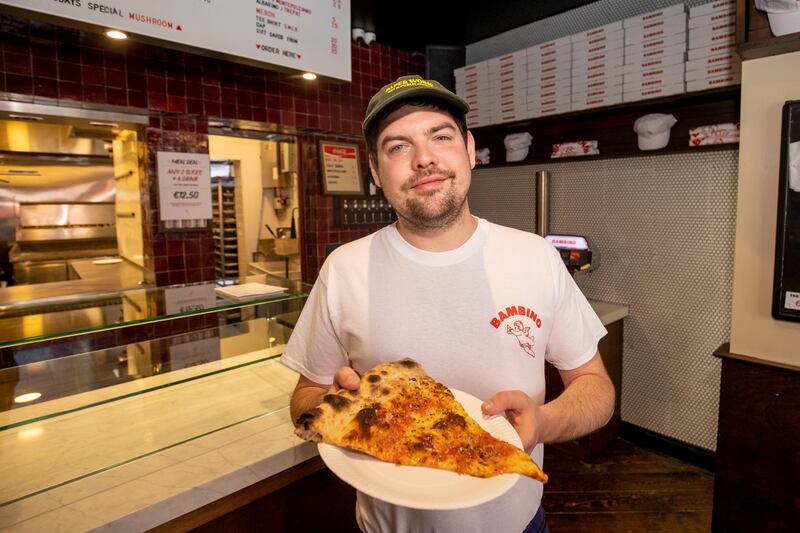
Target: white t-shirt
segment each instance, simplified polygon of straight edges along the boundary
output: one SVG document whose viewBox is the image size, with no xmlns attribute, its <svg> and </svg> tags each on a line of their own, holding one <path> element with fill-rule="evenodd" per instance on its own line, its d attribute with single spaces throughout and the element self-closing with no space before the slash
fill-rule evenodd
<svg viewBox="0 0 800 533">
<path fill-rule="evenodd" d="M 335 372 L 340 366 L 351 366 L 360 374 L 380 363 L 410 357 L 420 362 L 432 378 L 484 400 L 503 390 L 522 390 L 541 404 L 545 398 L 544 359 L 561 369 L 573 369 L 592 359 L 605 329 L 566 269 L 557 251 L 541 237 L 481 220 L 475 233 L 461 246 L 448 252 L 428 252 L 415 248 L 402 238 L 394 224 L 336 249 L 326 260 L 282 357 L 282 362 L 317 383 L 332 383 Z M 469 509 L 454 511 L 425 511 L 394 506 L 364 494 L 358 493 L 357 516 L 361 529 L 370 532 L 521 532 L 539 508 L 543 484 L 522 476 L 513 488 L 497 499 Z M 535 446 L 532 457 L 542 467 L 543 445 Z"/>
</svg>

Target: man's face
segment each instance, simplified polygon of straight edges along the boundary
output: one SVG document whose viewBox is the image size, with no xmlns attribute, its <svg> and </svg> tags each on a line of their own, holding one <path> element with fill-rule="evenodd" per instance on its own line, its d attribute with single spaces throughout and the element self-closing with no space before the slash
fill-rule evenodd
<svg viewBox="0 0 800 533">
<path fill-rule="evenodd" d="M 405 106 L 390 114 L 383 122 L 384 126 L 377 139 L 377 159 L 370 158 L 370 169 L 377 185 L 382 187 L 385 196 L 395 209 L 401 222 L 419 229 L 435 229 L 447 227 L 456 221 L 467 205 L 466 198 L 471 179 L 471 170 L 475 164 L 474 142 L 471 133 L 467 134 L 466 145 L 456 123 L 449 114 L 429 107 Z"/>
</svg>

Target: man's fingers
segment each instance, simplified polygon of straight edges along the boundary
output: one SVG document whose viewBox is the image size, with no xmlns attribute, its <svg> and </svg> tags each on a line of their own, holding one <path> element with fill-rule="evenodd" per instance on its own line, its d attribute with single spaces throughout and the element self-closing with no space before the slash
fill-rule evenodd
<svg viewBox="0 0 800 533">
<path fill-rule="evenodd" d="M 530 399 L 523 391 L 503 391 L 497 393 L 486 402 L 482 404 L 482 412 L 487 415 L 492 415 L 511 410 L 522 410 L 529 405 Z"/>
<path fill-rule="evenodd" d="M 341 388 L 352 390 L 358 389 L 360 383 L 360 379 L 357 373 L 351 367 L 342 367 L 337 370 L 334 380 L 334 384 Z"/>
</svg>

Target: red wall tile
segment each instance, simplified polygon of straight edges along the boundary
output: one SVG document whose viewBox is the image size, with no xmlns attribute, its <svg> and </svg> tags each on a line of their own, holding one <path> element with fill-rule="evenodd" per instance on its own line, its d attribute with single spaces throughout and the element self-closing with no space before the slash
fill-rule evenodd
<svg viewBox="0 0 800 533">
<path fill-rule="evenodd" d="M 0 91 L 65 101 L 68 106 L 83 103 L 133 107 L 137 113 L 148 112 L 153 119 L 147 133 L 149 175 L 155 176 L 155 154 L 158 150 L 207 151 L 207 117 L 235 118 L 275 123 L 300 130 L 303 195 L 300 218 L 306 241 L 303 258 L 304 279 L 313 282 L 323 261 L 325 245 L 350 241 L 372 231 L 376 228 L 335 228 L 332 218 L 332 199 L 321 192 L 317 144 L 321 138 L 358 143 L 362 152 L 362 176 L 369 177 L 360 125 L 368 100 L 381 86 L 402 75 L 424 73 L 424 56 L 373 43 L 369 48 L 362 43 L 351 45 L 352 83 L 316 79 L 309 83 L 295 74 L 283 73 L 129 41 L 113 42 L 100 35 L 0 14 Z M 210 231 L 160 235 L 157 225 L 157 191 L 153 182 L 142 190 L 147 222 L 145 230 L 146 261 L 159 285 L 179 280 L 214 279 L 214 266 L 199 268 L 184 261 L 182 268 L 165 258 L 197 252 L 177 248 L 186 238 L 198 242 L 206 255 L 214 248 Z"/>
</svg>

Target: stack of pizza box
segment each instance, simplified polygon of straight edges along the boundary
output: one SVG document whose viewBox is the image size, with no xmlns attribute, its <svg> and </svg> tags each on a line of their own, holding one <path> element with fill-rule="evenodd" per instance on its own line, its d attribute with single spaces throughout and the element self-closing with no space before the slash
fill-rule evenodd
<svg viewBox="0 0 800 533">
<path fill-rule="evenodd" d="M 691 8 L 689 12 L 689 59 L 686 70 L 687 91 L 696 91 L 740 83 L 741 77 L 741 61 L 735 51 L 736 43 L 736 0 L 718 0 L 716 1 Z"/>
<path fill-rule="evenodd" d="M 456 93 L 468 102 L 470 110 L 466 116 L 467 126 L 471 128 L 491 124 L 490 100 L 489 87 L 490 89 L 489 66 L 487 60 L 465 66 L 454 70 L 456 86 Z"/>
<path fill-rule="evenodd" d="M 571 91 L 571 42 L 569 36 L 541 43 L 526 49 L 527 77 L 526 99 L 527 103 L 527 117 L 535 117 L 562 113 L 571 111 L 570 95 Z"/>
<path fill-rule="evenodd" d="M 627 102 L 676 94 L 685 92 L 685 78 L 687 35 L 687 16 L 684 4 L 678 4 L 623 20 L 625 35 L 625 63 L 623 69 L 623 101 Z"/>
<path fill-rule="evenodd" d="M 573 111 L 622 103 L 622 68 L 624 56 L 624 34 L 622 20 L 575 34 L 570 37 L 572 45 L 572 88 L 571 103 Z"/>
<path fill-rule="evenodd" d="M 525 50 L 520 50 L 487 60 L 490 83 L 489 87 L 490 109 L 490 123 L 497 124 L 519 120 L 527 116 L 526 94 L 527 78 L 527 58 Z"/>
</svg>

